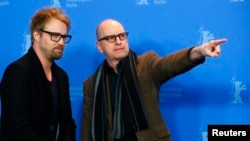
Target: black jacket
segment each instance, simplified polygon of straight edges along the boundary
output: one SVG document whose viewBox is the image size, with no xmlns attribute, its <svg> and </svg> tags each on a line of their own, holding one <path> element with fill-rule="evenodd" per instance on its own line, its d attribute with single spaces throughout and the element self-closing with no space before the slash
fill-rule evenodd
<svg viewBox="0 0 250 141">
<path fill-rule="evenodd" d="M 39 59 L 38 58 L 32 47 L 28 50 L 28 53 L 8 66 L 7 67 L 3 75 L 0 86 L 0 90 L 2 102 L 2 113 L 1 117 L 2 131 L 6 141 L 52 141 L 53 123 L 54 119 L 52 94 L 50 88 L 49 82 L 46 77 Z M 59 137 L 58 141 L 75 141 L 75 132 L 76 126 L 72 116 L 69 87 L 69 81 L 66 72 L 54 63 L 53 63 L 52 67 L 52 71 L 56 79 L 57 85 L 57 89 L 59 97 Z"/>
</svg>

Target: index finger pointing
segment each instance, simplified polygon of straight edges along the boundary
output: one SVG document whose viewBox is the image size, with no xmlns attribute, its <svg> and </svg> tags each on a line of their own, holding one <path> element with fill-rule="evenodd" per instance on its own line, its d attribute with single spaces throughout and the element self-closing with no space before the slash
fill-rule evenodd
<svg viewBox="0 0 250 141">
<path fill-rule="evenodd" d="M 225 39 L 212 40 L 212 43 L 217 46 L 218 45 L 223 43 L 227 41 L 227 39 L 223 38 Z"/>
</svg>

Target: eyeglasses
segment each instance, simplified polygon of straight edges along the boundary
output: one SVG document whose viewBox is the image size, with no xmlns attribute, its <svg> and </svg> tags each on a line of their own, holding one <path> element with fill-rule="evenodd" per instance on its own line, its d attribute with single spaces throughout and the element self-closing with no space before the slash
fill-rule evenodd
<svg viewBox="0 0 250 141">
<path fill-rule="evenodd" d="M 114 43 L 116 40 L 118 36 L 121 41 L 122 41 L 126 39 L 127 39 L 128 35 L 128 32 L 122 32 L 124 33 L 120 33 L 116 35 L 109 35 L 102 38 L 98 39 L 98 41 L 105 40 L 111 43 Z"/>
<path fill-rule="evenodd" d="M 40 31 L 48 34 L 51 36 L 51 40 L 55 42 L 61 41 L 60 40 L 62 37 L 64 42 L 65 43 L 69 43 L 72 37 L 71 35 L 63 35 L 59 33 L 46 31 L 41 29 L 40 30 Z"/>
</svg>

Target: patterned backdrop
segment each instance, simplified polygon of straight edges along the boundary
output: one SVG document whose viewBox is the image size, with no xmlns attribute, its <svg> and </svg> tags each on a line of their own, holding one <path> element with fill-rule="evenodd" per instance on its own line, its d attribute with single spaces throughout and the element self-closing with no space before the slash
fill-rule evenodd
<svg viewBox="0 0 250 141">
<path fill-rule="evenodd" d="M 139 55 L 148 50 L 155 50 L 161 57 L 180 49 L 204 43 L 212 39 L 223 38 L 227 38 L 228 42 L 222 45 L 222 54 L 219 58 L 215 59 L 208 58 L 204 64 L 169 81 L 162 87 L 160 97 L 160 107 L 166 123 L 170 129 L 174 141 L 194 141 L 207 141 L 207 125 L 212 124 L 250 124 L 250 65 L 249 61 L 250 45 L 250 0 L 130 0 L 27 0 L 23 1 L 17 0 L 0 0 L 0 27 L 1 31 L 0 38 L 1 43 L 0 48 L 0 78 L 6 66 L 11 62 L 18 58 L 26 52 L 30 46 L 29 22 L 34 13 L 39 9 L 45 6 L 54 6 L 62 8 L 69 16 L 72 22 L 72 27 L 70 32 L 73 36 L 72 41 L 67 45 L 62 59 L 58 61 L 58 64 L 67 71 L 70 78 L 71 92 L 71 98 L 74 118 L 77 124 L 77 140 L 80 141 L 81 135 L 82 106 L 83 102 L 82 88 L 83 80 L 93 73 L 98 65 L 103 60 L 103 56 L 97 50 L 95 44 L 95 29 L 99 22 L 107 18 L 113 18 L 119 20 L 125 27 L 129 34 L 129 39 L 130 46 Z"/>
</svg>

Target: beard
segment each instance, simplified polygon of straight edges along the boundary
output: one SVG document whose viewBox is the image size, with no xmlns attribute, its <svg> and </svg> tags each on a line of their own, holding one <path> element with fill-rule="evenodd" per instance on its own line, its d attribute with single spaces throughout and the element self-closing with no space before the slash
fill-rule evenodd
<svg viewBox="0 0 250 141">
<path fill-rule="evenodd" d="M 51 57 L 53 60 L 57 60 L 61 58 L 62 58 L 63 53 L 63 49 L 61 48 L 55 48 L 52 52 Z"/>
</svg>

